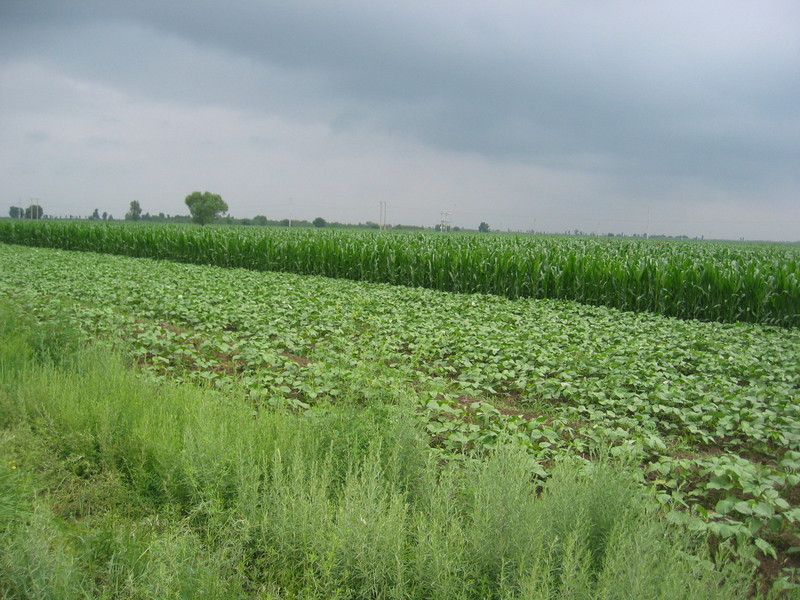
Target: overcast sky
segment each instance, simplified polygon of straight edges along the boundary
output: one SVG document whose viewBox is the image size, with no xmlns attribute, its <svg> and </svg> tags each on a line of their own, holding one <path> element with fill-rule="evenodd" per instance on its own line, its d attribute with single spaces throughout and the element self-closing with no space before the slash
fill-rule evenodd
<svg viewBox="0 0 800 600">
<path fill-rule="evenodd" d="M 494 229 L 666 234 L 749 239 L 800 240 L 800 3 L 795 0 L 648 1 L 372 0 L 309 1 L 111 0 L 0 0 L 0 211 L 36 199 L 48 215 L 89 215 L 95 207 L 121 219 L 133 199 L 148 213 L 188 214 L 183 198 L 196 189 L 222 194 L 233 216 L 378 222 L 380 201 L 386 202 L 388 222 L 432 226 L 447 212 L 453 224 L 474 229 L 484 220 Z"/>
</svg>

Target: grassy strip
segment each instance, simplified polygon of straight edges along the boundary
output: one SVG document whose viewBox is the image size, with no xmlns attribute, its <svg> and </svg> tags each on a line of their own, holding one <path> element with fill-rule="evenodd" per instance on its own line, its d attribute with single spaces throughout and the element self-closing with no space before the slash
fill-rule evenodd
<svg viewBox="0 0 800 600">
<path fill-rule="evenodd" d="M 431 461 L 408 406 L 322 407 L 304 416 L 278 411 L 253 414 L 234 398 L 187 386 L 145 383 L 107 352 L 62 344 L 71 335 L 44 335 L 22 313 L 5 306 L 0 331 L 0 451 L 3 457 L 0 496 L 0 592 L 3 598 L 248 598 L 746 598 L 752 585 L 745 567 L 720 560 L 714 567 L 705 550 L 661 521 L 629 471 L 600 461 L 589 468 L 564 463 L 543 487 L 531 477 L 528 460 L 520 451 L 501 444 L 486 460 L 446 466 Z"/>
</svg>

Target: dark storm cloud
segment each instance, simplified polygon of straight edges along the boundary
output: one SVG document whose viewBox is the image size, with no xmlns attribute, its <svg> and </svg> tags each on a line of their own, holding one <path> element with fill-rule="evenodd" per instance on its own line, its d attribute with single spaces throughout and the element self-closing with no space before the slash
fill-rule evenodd
<svg viewBox="0 0 800 600">
<path fill-rule="evenodd" d="M 604 154 L 634 167 L 695 176 L 724 177 L 741 177 L 743 168 L 760 177 L 799 161 L 797 120 L 800 115 L 800 10 L 799 5 L 762 3 L 689 3 L 680 12 L 651 3 L 612 5 L 608 9 L 592 3 L 537 4 L 523 3 L 304 3 L 222 3 L 140 2 L 121 5 L 98 3 L 81 16 L 123 22 L 131 20 L 187 40 L 199 47 L 226 51 L 260 64 L 316 77 L 317 96 L 292 98 L 292 102 L 325 104 L 329 97 L 342 106 L 360 107 L 368 124 L 420 139 L 443 148 L 500 157 L 534 158 L 558 164 L 576 153 Z M 268 80 L 241 97 L 241 101 L 258 103 L 260 93 L 269 97 Z M 159 78 L 153 84 L 152 94 L 173 87 Z M 237 93 L 246 85 L 241 81 L 224 87 Z M 207 90 L 211 99 L 222 91 Z"/>
<path fill-rule="evenodd" d="M 74 3 L 5 2 L 2 6 L 3 59 L 47 61 L 68 77 L 94 81 L 134 96 L 175 103 L 232 107 L 256 114 L 279 114 L 310 123 L 323 123 L 334 134 L 353 131 L 418 142 L 434 151 L 479 156 L 491 162 L 597 174 L 608 189 L 634 197 L 661 198 L 665 188 L 684 188 L 690 183 L 729 194 L 758 194 L 760 203 L 787 207 L 787 191 L 800 188 L 796 167 L 800 157 L 800 3 L 786 2 L 465 2 L 126 2 L 91 1 Z M 785 191 L 780 194 L 762 193 L 774 185 Z"/>
</svg>

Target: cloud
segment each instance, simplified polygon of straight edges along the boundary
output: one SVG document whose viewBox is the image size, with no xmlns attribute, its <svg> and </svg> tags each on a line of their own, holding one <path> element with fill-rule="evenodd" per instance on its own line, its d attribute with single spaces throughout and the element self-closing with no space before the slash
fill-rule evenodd
<svg viewBox="0 0 800 600">
<path fill-rule="evenodd" d="M 0 66 L 3 70 L 0 133 L 20 145 L 2 151 L 16 165 L 15 190 L 26 187 L 20 172 L 63 191 L 64 170 L 103 182 L 99 187 L 114 190 L 115 182 L 101 172 L 115 172 L 118 184 L 159 198 L 173 195 L 195 177 L 240 196 L 234 212 L 255 214 L 263 209 L 329 210 L 328 219 L 375 220 L 367 208 L 389 198 L 400 221 L 432 223 L 436 209 L 460 211 L 467 226 L 506 213 L 505 223 L 524 228 L 642 230 L 658 219 L 676 232 L 748 237 L 748 221 L 772 223 L 752 229 L 754 235 L 785 239 L 800 229 L 800 175 L 800 5 L 789 1 L 687 3 L 467 1 L 382 3 L 370 2 L 136 2 L 31 3 L 12 0 L 0 6 Z M 716 223 L 703 207 L 726 207 Z M 91 195 L 86 185 L 63 202 Z M 265 205 L 264 196 L 284 198 L 284 204 Z"/>
</svg>

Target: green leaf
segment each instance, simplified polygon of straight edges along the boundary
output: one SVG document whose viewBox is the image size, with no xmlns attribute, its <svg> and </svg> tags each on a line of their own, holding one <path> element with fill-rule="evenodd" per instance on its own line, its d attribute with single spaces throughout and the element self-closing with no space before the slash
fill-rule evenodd
<svg viewBox="0 0 800 600">
<path fill-rule="evenodd" d="M 732 488 L 733 484 L 729 476 L 725 474 L 726 475 L 719 475 L 712 477 L 706 485 L 707 488 L 712 489 L 718 489 L 727 490 Z"/>
<path fill-rule="evenodd" d="M 777 559 L 776 549 L 768 542 L 761 538 L 756 538 L 754 541 L 755 545 L 766 555 L 771 557 Z"/>
<path fill-rule="evenodd" d="M 772 517 L 775 513 L 774 507 L 764 502 L 759 502 L 752 506 L 753 514 L 762 517 L 767 518 Z"/>
<path fill-rule="evenodd" d="M 715 507 L 715 511 L 720 514 L 724 515 L 729 513 L 733 508 L 736 503 L 736 499 L 725 498 L 718 501 Z"/>
</svg>

